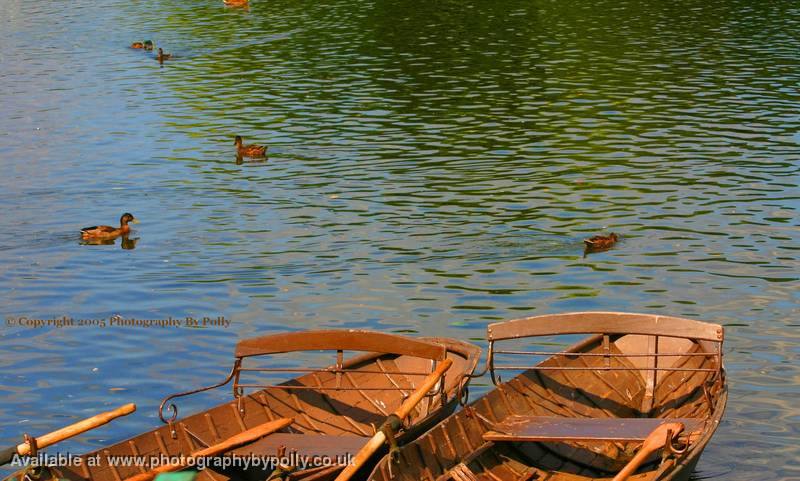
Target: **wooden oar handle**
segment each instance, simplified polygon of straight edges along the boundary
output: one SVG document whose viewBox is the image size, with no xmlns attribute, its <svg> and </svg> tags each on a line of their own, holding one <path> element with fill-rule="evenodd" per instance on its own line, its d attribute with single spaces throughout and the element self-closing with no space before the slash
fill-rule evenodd
<svg viewBox="0 0 800 481">
<path fill-rule="evenodd" d="M 614 477 L 612 481 L 623 481 L 629 478 L 649 456 L 660 449 L 667 443 L 672 441 L 672 439 L 668 439 L 668 435 L 675 436 L 685 429 L 682 423 L 675 422 L 662 424 L 655 428 L 647 437 L 644 441 L 642 447 L 626 466 Z"/>
<path fill-rule="evenodd" d="M 105 424 L 116 418 L 130 414 L 136 410 L 135 404 L 129 403 L 114 410 L 99 414 L 65 427 L 36 438 L 37 450 L 54 444 Z M 22 456 L 31 453 L 31 447 L 26 441 L 13 447 L 0 452 L 0 465 L 8 463 L 13 458 L 14 454 Z"/>
<path fill-rule="evenodd" d="M 453 361 L 448 358 L 441 362 L 435 370 L 425 378 L 423 382 L 417 390 L 403 402 L 403 404 L 393 413 L 403 421 L 417 405 L 439 381 L 440 379 L 451 366 Z"/>
<path fill-rule="evenodd" d="M 403 421 L 417 405 L 439 381 L 444 374 L 452 366 L 452 360 L 448 358 L 441 362 L 435 370 L 424 379 L 422 383 L 412 395 L 407 398 L 402 404 L 393 414 Z M 352 463 L 345 467 L 342 471 L 335 479 L 335 481 L 348 481 L 370 458 L 387 440 L 385 432 L 381 430 L 377 432 L 357 454 Z"/>
<path fill-rule="evenodd" d="M 236 448 L 242 445 L 247 444 L 290 425 L 295 420 L 292 418 L 282 418 L 265 423 L 235 435 L 217 444 L 197 451 L 189 455 L 184 463 L 169 464 L 163 465 L 146 472 L 128 478 L 124 481 L 147 481 L 151 480 L 161 473 L 175 471 L 182 469 L 194 458 L 209 457 L 218 455 Z"/>
</svg>

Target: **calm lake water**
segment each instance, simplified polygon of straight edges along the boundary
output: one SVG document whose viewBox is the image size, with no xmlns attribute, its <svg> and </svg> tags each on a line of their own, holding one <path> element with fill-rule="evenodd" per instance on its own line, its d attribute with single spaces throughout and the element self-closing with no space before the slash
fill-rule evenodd
<svg viewBox="0 0 800 481">
<path fill-rule="evenodd" d="M 800 480 L 800 380 L 799 353 L 800 207 L 800 3 L 794 0 L 649 2 L 642 0 L 437 2 L 253 0 L 250 11 L 223 8 L 221 1 L 0 0 L 0 194 L 0 312 L 3 316 L 0 385 L 0 439 L 5 447 L 27 432 L 42 433 L 124 402 L 137 402 L 139 413 L 60 445 L 60 450 L 83 451 L 157 425 L 156 406 L 164 395 L 221 379 L 229 368 L 236 339 L 290 328 L 345 327 L 482 339 L 487 322 L 570 310 L 612 310 L 662 313 L 724 323 L 731 396 L 726 417 L 698 467 L 697 478 L 744 480 Z M 27 328 L 7 325 L 16 318 L 107 318 L 112 315 L 149 319 L 223 316 L 232 321 L 228 328 Z M 135 247 L 82 245 L 76 232 L 85 225 L 112 224 L 127 210 L 139 218 Z M 235 134 L 269 145 L 269 161 L 237 164 L 232 143 Z M 619 248 L 582 258 L 582 238 L 609 230 L 622 234 Z M 132 41 L 150 39 L 178 57 L 160 68 L 152 55 L 126 48 Z M 228 390 L 183 405 L 194 410 L 229 397 Z"/>
</svg>

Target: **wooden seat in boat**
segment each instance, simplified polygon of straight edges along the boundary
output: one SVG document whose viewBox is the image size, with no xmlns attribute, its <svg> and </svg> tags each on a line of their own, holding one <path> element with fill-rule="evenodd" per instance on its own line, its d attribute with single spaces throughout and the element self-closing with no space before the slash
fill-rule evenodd
<svg viewBox="0 0 800 481">
<path fill-rule="evenodd" d="M 274 433 L 255 442 L 234 450 L 231 454 L 241 456 L 253 455 L 258 456 L 277 456 L 283 451 L 287 454 L 294 452 L 301 456 L 309 456 L 326 457 L 333 459 L 338 457 L 342 459 L 348 455 L 355 456 L 371 438 L 352 435 L 333 435 L 305 433 L 301 434 L 293 433 Z"/>
<path fill-rule="evenodd" d="M 509 441 L 522 442 L 545 441 L 642 441 L 659 425 L 669 422 L 678 422 L 684 424 L 684 433 L 691 433 L 703 429 L 704 419 L 686 418 L 584 418 L 510 415 L 500 423 L 494 424 L 494 429 L 483 434 L 484 441 Z"/>
</svg>

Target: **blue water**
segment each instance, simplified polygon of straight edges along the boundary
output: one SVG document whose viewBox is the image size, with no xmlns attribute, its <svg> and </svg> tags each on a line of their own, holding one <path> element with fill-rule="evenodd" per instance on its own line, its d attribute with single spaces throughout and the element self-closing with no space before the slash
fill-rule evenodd
<svg viewBox="0 0 800 481">
<path fill-rule="evenodd" d="M 443 1 L 413 5 L 391 0 L 311 2 L 253 0 L 250 11 L 224 8 L 220 2 L 21 1 L 0 0 L 0 291 L 2 327 L 0 438 L 6 446 L 26 432 L 38 434 L 128 401 L 137 402 L 139 413 L 60 445 L 61 450 L 82 452 L 157 425 L 156 407 L 163 395 L 220 380 L 229 368 L 236 339 L 285 329 L 355 327 L 482 340 L 487 322 L 554 312 L 595 309 L 662 313 L 724 323 L 731 396 L 726 417 L 700 463 L 696 477 L 742 480 L 799 479 L 798 326 L 800 167 L 800 5 L 793 1 L 755 2 L 736 0 L 655 5 L 645 1 Z M 19 327 L 16 318 L 108 319 L 111 315 L 143 319 L 227 317 L 229 328 Z M 112 224 L 127 210 L 141 220 L 130 237 L 136 245 L 83 245 L 76 232 L 85 225 Z M 235 134 L 269 146 L 269 160 L 237 163 L 232 141 Z M 622 236 L 613 250 L 582 257 L 582 238 L 610 230 Z M 151 39 L 177 57 L 160 67 L 151 54 L 126 48 L 132 41 Z M 228 398 L 226 390 L 184 405 L 188 411 Z"/>
</svg>

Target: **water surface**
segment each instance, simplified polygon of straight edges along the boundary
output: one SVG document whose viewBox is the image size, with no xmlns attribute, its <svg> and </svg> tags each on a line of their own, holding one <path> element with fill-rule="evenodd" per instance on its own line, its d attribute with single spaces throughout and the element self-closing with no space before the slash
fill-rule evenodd
<svg viewBox="0 0 800 481">
<path fill-rule="evenodd" d="M 726 417 L 700 463 L 695 477 L 739 480 L 800 479 L 798 437 L 800 433 L 798 343 L 800 100 L 800 5 L 793 1 L 753 2 L 741 0 L 655 4 L 642 1 L 442 1 L 410 4 L 394 0 L 309 2 L 254 0 L 250 11 L 224 8 L 220 2 L 82 0 L 41 2 L 0 0 L 0 189 L 4 206 L 0 221 L 0 313 L 5 318 L 195 318 L 226 316 L 230 328 L 2 328 L 0 438 L 9 445 L 24 432 L 42 433 L 111 406 L 136 401 L 140 413 L 61 445 L 62 450 L 83 451 L 157 425 L 155 406 L 164 395 L 215 381 L 226 374 L 237 338 L 287 329 L 347 326 L 482 340 L 487 322 L 569 310 L 643 311 L 724 323 L 731 396 Z M 76 233 L 81 226 L 114 222 L 126 210 L 139 217 L 135 247 L 81 245 Z M 269 145 L 269 160 L 237 164 L 232 143 L 234 134 Z M 621 233 L 622 243 L 612 251 L 582 257 L 582 238 L 609 230 Z M 132 41 L 150 39 L 178 57 L 161 68 L 151 55 L 126 48 Z M 189 411 L 229 397 L 227 390 L 184 405 Z"/>
</svg>

